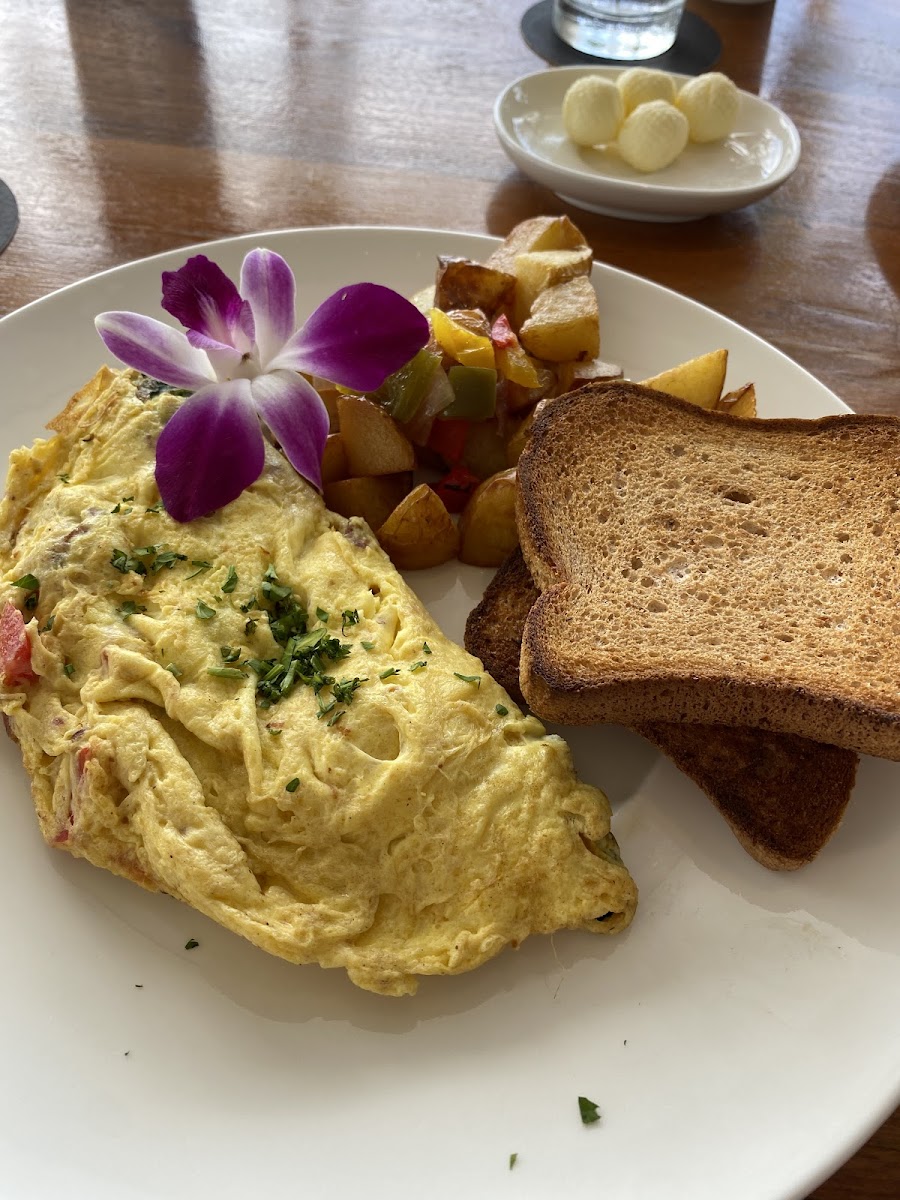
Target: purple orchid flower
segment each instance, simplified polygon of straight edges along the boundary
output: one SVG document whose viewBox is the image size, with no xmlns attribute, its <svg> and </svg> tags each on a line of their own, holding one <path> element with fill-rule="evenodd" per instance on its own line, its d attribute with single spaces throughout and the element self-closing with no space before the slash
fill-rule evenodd
<svg viewBox="0 0 900 1200">
<path fill-rule="evenodd" d="M 193 392 L 169 420 L 157 441 L 156 478 L 166 511 L 177 521 L 187 522 L 210 513 L 233 500 L 262 474 L 265 452 L 262 420 L 299 474 L 321 490 L 321 458 L 330 423 L 324 402 L 300 371 L 361 392 L 374 391 L 429 340 L 428 320 L 400 294 L 380 285 L 362 282 L 342 288 L 326 299 L 298 329 L 295 320 L 295 279 L 290 267 L 277 253 L 255 248 L 243 260 L 239 289 L 213 261 L 200 254 L 189 259 L 181 269 L 162 274 L 162 307 L 186 327 L 186 334 L 150 317 L 127 312 L 102 312 L 94 323 L 107 348 L 124 363 L 171 386 Z"/>
</svg>

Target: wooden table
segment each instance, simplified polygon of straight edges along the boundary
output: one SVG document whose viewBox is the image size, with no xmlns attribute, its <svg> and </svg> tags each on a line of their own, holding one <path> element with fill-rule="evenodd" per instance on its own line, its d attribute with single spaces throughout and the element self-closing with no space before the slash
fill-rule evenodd
<svg viewBox="0 0 900 1200">
<path fill-rule="evenodd" d="M 0 261 L 0 313 L 103 268 L 180 245 L 247 231 L 322 224 L 397 224 L 505 234 L 518 219 L 569 210 L 602 260 L 667 285 L 736 319 L 798 360 L 859 411 L 900 412 L 900 72 L 900 5 L 877 0 L 785 0 L 747 7 L 697 0 L 688 4 L 717 28 L 724 46 L 719 66 L 741 85 L 772 100 L 794 118 L 804 142 L 801 166 L 785 188 L 751 209 L 684 225 L 641 225 L 572 211 L 512 169 L 496 142 L 490 119 L 494 97 L 512 78 L 542 66 L 518 33 L 526 1 L 408 0 L 80 0 L 0 0 L 0 172 L 20 201 L 21 228 Z M 815 1196 L 817 1200 L 866 1200 L 900 1196 L 900 1111 Z"/>
</svg>

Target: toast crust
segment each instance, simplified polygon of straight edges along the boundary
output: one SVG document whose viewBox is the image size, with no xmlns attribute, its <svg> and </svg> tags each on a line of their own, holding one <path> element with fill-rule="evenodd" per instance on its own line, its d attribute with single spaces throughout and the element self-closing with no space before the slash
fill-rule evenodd
<svg viewBox="0 0 900 1200">
<path fill-rule="evenodd" d="M 615 383 L 581 388 L 540 411 L 519 464 L 517 510 L 523 555 L 541 593 L 526 619 L 521 656 L 522 692 L 539 717 L 567 724 L 617 722 L 636 727 L 651 721 L 740 726 L 774 731 L 900 760 L 900 621 L 893 598 L 900 589 L 900 418 L 847 414 L 812 419 L 744 419 L 700 409 L 636 384 Z"/>
</svg>

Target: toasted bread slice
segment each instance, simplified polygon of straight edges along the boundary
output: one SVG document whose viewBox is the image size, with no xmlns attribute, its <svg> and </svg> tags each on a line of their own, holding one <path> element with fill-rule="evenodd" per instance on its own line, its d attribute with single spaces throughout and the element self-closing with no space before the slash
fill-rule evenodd
<svg viewBox="0 0 900 1200">
<path fill-rule="evenodd" d="M 794 870 L 812 860 L 840 825 L 854 782 L 858 760 L 855 753 L 798 737 L 748 729 L 657 722 L 640 726 L 638 731 L 661 750 L 711 798 L 748 854 L 770 869 Z M 465 647 L 480 658 L 491 675 L 520 703 L 525 703 L 519 685 L 519 661 L 523 626 L 538 593 L 519 549 L 500 568 L 466 622 Z"/>
<path fill-rule="evenodd" d="M 700 409 L 633 383 L 582 387 L 540 410 L 519 467 L 518 522 L 524 557 L 541 592 L 525 623 L 521 668 L 522 691 L 539 717 L 572 725 L 611 721 L 637 727 L 653 720 L 763 728 L 896 760 L 900 755 L 900 418 L 846 414 L 811 420 L 750 420 Z"/>
</svg>

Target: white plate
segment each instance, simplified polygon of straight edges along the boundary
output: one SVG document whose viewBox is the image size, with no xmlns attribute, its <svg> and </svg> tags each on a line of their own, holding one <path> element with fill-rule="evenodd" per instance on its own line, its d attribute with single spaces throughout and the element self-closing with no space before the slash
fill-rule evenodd
<svg viewBox="0 0 900 1200">
<path fill-rule="evenodd" d="M 748 92 L 740 92 L 741 103 L 734 132 L 724 142 L 704 145 L 690 144 L 672 165 L 654 174 L 642 174 L 626 164 L 614 150 L 578 147 L 564 133 L 561 109 L 566 91 L 577 78 L 593 74 L 614 80 L 623 71 L 620 67 L 572 66 L 545 70 L 517 79 L 500 94 L 494 106 L 494 123 L 501 144 L 509 157 L 525 173 L 558 194 L 563 200 L 596 213 L 645 221 L 683 221 L 746 206 L 771 193 L 791 175 L 800 160 L 800 137 L 792 121 L 773 105 Z M 673 75 L 678 86 L 690 76 Z"/>
<path fill-rule="evenodd" d="M 748 858 L 700 792 L 636 738 L 614 729 L 583 730 L 573 742 L 582 774 L 608 789 L 616 807 L 614 827 L 642 895 L 632 929 L 612 940 L 569 934 L 533 939 L 468 976 L 425 980 L 416 998 L 387 999 L 356 991 L 341 972 L 289 966 L 181 906 L 43 846 L 17 752 L 5 739 L 0 749 L 0 882 L 3 1068 L 0 1156 L 3 1200 L 241 1200 L 260 1191 L 287 1196 L 457 1200 L 459 1196 L 583 1200 L 772 1200 L 803 1196 L 857 1147 L 897 1103 L 900 1074 L 900 812 L 897 765 L 866 761 L 844 825 L 817 862 L 796 874 L 772 875 Z M 4 385 L 3 453 L 33 436 L 104 359 L 91 317 L 109 307 L 157 312 L 160 271 L 183 263 L 185 250 L 118 268 L 52 295 L 0 322 Z M 730 349 L 730 386 L 754 378 L 765 412 L 809 416 L 841 407 L 828 390 L 770 346 L 709 310 L 633 276 L 595 267 L 606 351 L 637 378 L 720 344 Z M 431 278 L 437 253 L 484 257 L 494 244 L 490 238 L 414 230 L 319 229 L 244 237 L 205 248 L 233 276 L 246 249 L 262 243 L 285 254 L 299 275 L 304 310 L 345 283 L 368 278 L 412 293 Z M 411 577 L 448 632 L 457 637 L 488 573 L 451 567 Z M 601 1124 L 581 1126 L 577 1096 L 599 1103 Z"/>
</svg>

